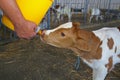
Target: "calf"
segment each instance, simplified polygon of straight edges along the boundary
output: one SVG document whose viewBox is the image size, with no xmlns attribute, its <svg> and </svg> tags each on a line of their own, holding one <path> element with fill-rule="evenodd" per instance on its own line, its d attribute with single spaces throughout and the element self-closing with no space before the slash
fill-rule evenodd
<svg viewBox="0 0 120 80">
<path fill-rule="evenodd" d="M 101 10 L 97 8 L 94 8 L 90 10 L 90 17 L 89 22 L 91 23 L 94 16 L 97 22 L 99 20 L 97 19 L 103 20 L 103 15 L 101 15 Z"/>
<path fill-rule="evenodd" d="M 47 43 L 48 44 L 55 46 L 55 47 L 64 48 L 70 49 L 76 53 L 76 55 L 79 55 L 82 60 L 89 66 L 93 69 L 93 80 L 104 80 L 107 74 L 113 69 L 115 64 L 120 63 L 120 28 L 114 27 L 116 28 L 103 28 L 98 30 L 92 31 L 87 31 L 79 28 L 79 23 L 75 23 L 70 22 L 63 24 L 58 27 L 54 29 L 48 30 L 44 30 L 41 35 L 41 40 Z"/>
<path fill-rule="evenodd" d="M 112 19 L 120 19 L 120 11 L 115 9 L 109 9 L 111 10 L 106 10 L 105 14 L 105 18 L 106 17 L 111 20 Z"/>
<path fill-rule="evenodd" d="M 68 21 L 71 21 L 72 14 L 71 13 L 71 8 L 67 6 L 56 5 L 52 8 L 57 12 L 55 12 L 57 16 L 57 20 L 59 21 L 63 19 L 63 16 L 62 18 L 59 16 L 66 15 L 68 16 Z"/>
</svg>

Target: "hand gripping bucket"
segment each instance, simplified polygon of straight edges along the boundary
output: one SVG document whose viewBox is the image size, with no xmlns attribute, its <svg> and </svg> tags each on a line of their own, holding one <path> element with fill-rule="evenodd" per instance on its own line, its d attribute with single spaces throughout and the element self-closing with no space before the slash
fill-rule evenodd
<svg viewBox="0 0 120 80">
<path fill-rule="evenodd" d="M 52 5 L 53 1 L 54 0 L 16 0 L 19 7 L 23 15 L 26 19 L 34 22 L 38 25 L 41 21 L 45 15 L 51 5 Z M 11 21 L 4 15 L 2 18 L 2 22 L 4 25 L 12 30 L 14 30 L 14 27 Z"/>
</svg>

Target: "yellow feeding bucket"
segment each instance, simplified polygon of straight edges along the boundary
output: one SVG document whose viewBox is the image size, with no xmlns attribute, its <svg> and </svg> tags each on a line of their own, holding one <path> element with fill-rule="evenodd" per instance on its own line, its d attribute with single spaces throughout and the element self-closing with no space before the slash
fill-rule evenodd
<svg viewBox="0 0 120 80">
<path fill-rule="evenodd" d="M 29 20 L 34 22 L 38 25 L 45 15 L 51 5 L 52 5 L 53 1 L 54 0 L 16 0 L 19 7 L 24 17 Z M 2 19 L 2 23 L 12 30 L 14 30 L 14 27 L 11 21 L 5 16 L 3 16 Z"/>
</svg>

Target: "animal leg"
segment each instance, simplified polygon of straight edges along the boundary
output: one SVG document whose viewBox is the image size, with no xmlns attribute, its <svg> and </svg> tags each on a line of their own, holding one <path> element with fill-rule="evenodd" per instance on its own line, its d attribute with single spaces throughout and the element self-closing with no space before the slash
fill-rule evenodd
<svg viewBox="0 0 120 80">
<path fill-rule="evenodd" d="M 90 18 L 89 22 L 90 24 L 94 16 L 92 16 L 94 15 L 90 16 Z"/>
<path fill-rule="evenodd" d="M 107 74 L 107 68 L 104 66 L 99 66 L 99 68 L 93 69 L 93 80 L 104 80 Z"/>
<path fill-rule="evenodd" d="M 69 13 L 68 18 L 69 23 L 71 20 L 71 15 Z"/>
<path fill-rule="evenodd" d="M 61 15 L 60 18 L 60 20 L 63 20 L 63 15 Z"/>
<path fill-rule="evenodd" d="M 103 22 L 103 15 L 101 15 L 100 18 Z"/>
<path fill-rule="evenodd" d="M 58 12 L 56 22 L 58 21 L 59 24 L 60 20 L 60 14 Z"/>
<path fill-rule="evenodd" d="M 97 23 L 98 22 L 99 16 L 97 14 L 96 18 Z"/>
</svg>

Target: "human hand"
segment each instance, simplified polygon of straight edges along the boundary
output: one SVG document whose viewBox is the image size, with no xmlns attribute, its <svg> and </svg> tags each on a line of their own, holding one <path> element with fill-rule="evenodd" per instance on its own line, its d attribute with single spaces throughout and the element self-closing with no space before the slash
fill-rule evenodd
<svg viewBox="0 0 120 80">
<path fill-rule="evenodd" d="M 21 38 L 29 39 L 33 38 L 36 34 L 35 29 L 36 31 L 37 25 L 33 22 L 28 20 L 25 20 L 21 21 L 18 23 L 16 23 L 14 24 L 15 28 L 14 26 L 15 30 L 15 32 L 16 32 L 18 37 Z"/>
</svg>

